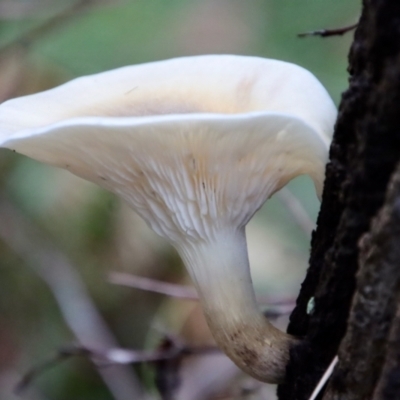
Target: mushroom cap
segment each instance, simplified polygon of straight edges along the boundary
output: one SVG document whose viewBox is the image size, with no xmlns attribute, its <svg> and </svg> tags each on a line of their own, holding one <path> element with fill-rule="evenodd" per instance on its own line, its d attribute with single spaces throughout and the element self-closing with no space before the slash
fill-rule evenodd
<svg viewBox="0 0 400 400">
<path fill-rule="evenodd" d="M 0 146 L 9 148 L 43 162 L 62 168 L 113 191 L 126 200 L 149 224 L 156 232 L 176 243 L 183 238 L 196 240 L 208 238 L 223 227 L 243 227 L 269 196 L 299 174 L 310 174 L 319 194 L 322 188 L 328 146 L 336 114 L 336 110 L 328 94 L 315 77 L 303 68 L 284 62 L 253 57 L 215 55 L 182 58 L 122 68 L 112 71 L 77 79 L 54 89 L 9 101 L 0 105 Z"/>
</svg>

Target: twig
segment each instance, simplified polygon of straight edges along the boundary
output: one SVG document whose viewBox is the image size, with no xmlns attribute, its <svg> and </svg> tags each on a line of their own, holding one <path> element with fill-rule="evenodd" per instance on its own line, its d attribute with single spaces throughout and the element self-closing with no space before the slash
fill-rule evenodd
<svg viewBox="0 0 400 400">
<path fill-rule="evenodd" d="M 0 56 L 7 61 L 6 53 L 9 59 L 10 54 L 20 58 L 18 65 L 13 69 L 11 79 L 7 79 L 5 83 L 6 86 L 0 94 L 0 102 L 4 101 L 10 97 L 12 97 L 22 69 L 24 65 L 24 58 L 31 45 L 53 30 L 57 29 L 74 17 L 89 8 L 94 4 L 98 4 L 102 0 L 80 0 L 75 2 L 68 8 L 62 12 L 48 19 L 40 25 L 24 33 L 10 42 L 0 47 Z"/>
<path fill-rule="evenodd" d="M 0 61 L 0 103 L 14 96 L 16 91 L 20 84 L 21 80 L 21 76 L 24 70 L 25 66 L 25 58 L 26 52 L 23 48 L 18 48 L 11 54 L 6 57 L 2 57 Z"/>
<path fill-rule="evenodd" d="M 298 34 L 297 36 L 301 38 L 312 36 L 327 37 L 344 35 L 344 34 L 357 28 L 358 24 L 359 23 L 356 23 L 349 26 L 333 29 L 324 29 L 307 32 Z"/>
<path fill-rule="evenodd" d="M 333 371 L 335 367 L 338 362 L 338 356 L 335 356 L 320 380 L 317 385 L 310 397 L 309 400 L 315 400 L 318 395 L 332 374 Z"/>
<path fill-rule="evenodd" d="M 69 346 L 59 350 L 56 355 L 50 358 L 42 363 L 35 366 L 24 375 L 16 388 L 16 392 L 21 392 L 31 385 L 33 381 L 47 370 L 59 365 L 62 362 L 70 359 L 74 357 L 83 357 L 88 358 L 103 370 L 107 367 L 114 365 L 120 365 L 144 363 L 158 363 L 164 361 L 180 360 L 185 357 L 194 356 L 199 356 L 211 354 L 221 354 L 220 350 L 214 346 L 194 347 L 177 345 L 177 342 L 173 341 L 168 338 L 164 338 L 159 347 L 151 351 L 144 351 L 116 348 L 104 350 L 92 349 L 79 345 Z"/>
<path fill-rule="evenodd" d="M 149 278 L 142 277 L 127 273 L 117 272 L 111 272 L 108 276 L 108 281 L 114 284 L 135 288 L 136 289 L 148 291 L 165 295 L 175 298 L 193 301 L 198 301 L 199 299 L 195 289 L 193 287 L 182 285 L 169 283 Z M 284 308 L 284 311 L 274 310 L 268 310 L 265 315 L 272 317 L 276 317 L 291 312 L 295 304 L 294 299 L 286 299 L 277 301 L 264 297 L 259 297 L 258 300 L 260 303 L 265 305 Z"/>
<path fill-rule="evenodd" d="M 79 342 L 84 346 L 101 350 L 108 348 L 118 347 L 116 342 L 89 295 L 73 264 L 44 234 L 38 227 L 34 225 L 19 212 L 4 196 L 0 195 L 0 238 L 29 266 L 42 278 L 54 295 L 65 321 Z M 131 371 L 121 366 L 117 366 L 106 370 L 98 369 L 99 373 L 116 400 L 140 399 L 143 394 L 139 383 Z"/>
<path fill-rule="evenodd" d="M 21 381 L 21 375 L 16 370 L 10 369 L 2 369 L 0 373 L 0 399 L 15 400 L 19 400 L 13 394 L 15 390 L 16 385 Z M 28 391 L 24 393 L 24 399 L 35 400 L 49 400 L 39 389 L 34 387 L 30 387 Z"/>
<path fill-rule="evenodd" d="M 15 46 L 21 45 L 25 47 L 28 47 L 51 31 L 57 29 L 74 17 L 75 17 L 98 2 L 98 0 L 78 0 L 65 10 L 50 18 L 40 25 L 29 30 L 7 44 L 0 48 L 0 55 L 10 50 Z"/>
<path fill-rule="evenodd" d="M 315 224 L 310 217 L 298 199 L 293 195 L 289 189 L 283 187 L 277 194 L 278 199 L 279 199 L 292 216 L 297 225 L 300 227 L 307 237 L 311 237 L 312 232 L 315 228 Z"/>
<path fill-rule="evenodd" d="M 196 291 L 193 287 L 169 283 L 153 279 L 137 276 L 132 274 L 116 272 L 111 272 L 108 276 L 108 281 L 114 284 L 126 286 L 138 289 L 166 295 L 171 297 L 197 301 L 198 297 Z"/>
<path fill-rule="evenodd" d="M 70 347 L 60 351 L 53 357 L 34 367 L 25 374 L 24 374 L 22 378 L 17 385 L 15 389 L 16 394 L 20 394 L 21 392 L 26 390 L 36 378 L 46 371 L 58 365 L 62 362 L 67 360 L 74 356 L 88 356 L 92 353 L 86 349 L 77 347 Z"/>
</svg>

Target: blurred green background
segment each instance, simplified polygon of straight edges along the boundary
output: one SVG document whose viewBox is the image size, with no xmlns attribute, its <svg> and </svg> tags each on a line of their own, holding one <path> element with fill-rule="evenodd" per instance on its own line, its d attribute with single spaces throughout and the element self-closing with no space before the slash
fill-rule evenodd
<svg viewBox="0 0 400 400">
<path fill-rule="evenodd" d="M 0 400 L 16 399 L 13 389 L 23 373 L 47 359 L 63 346 L 78 342 L 100 348 L 119 346 L 137 349 L 153 348 L 165 333 L 178 335 L 185 343 L 203 345 L 213 343 L 195 302 L 183 301 L 110 283 L 107 277 L 111 271 L 121 271 L 171 282 L 190 284 L 175 252 L 114 196 L 65 172 L 45 166 L 5 150 L 0 151 Z M 72 78 L 126 65 L 195 54 L 222 53 L 253 55 L 284 60 L 302 65 L 317 76 L 337 103 L 347 84 L 347 55 L 353 34 L 323 39 L 316 37 L 298 39 L 297 33 L 323 28 L 342 27 L 356 22 L 360 11 L 360 2 L 355 0 L 114 0 L 85 1 L 49 0 L 0 0 L 0 100 L 47 89 Z M 306 269 L 309 246 L 309 231 L 320 207 L 311 183 L 307 178 L 298 178 L 289 185 L 289 191 L 275 195 L 254 218 L 248 230 L 253 278 L 257 292 L 275 300 L 294 301 Z M 21 396 L 28 399 L 91 400 L 159 398 L 154 382 L 154 368 L 139 366 L 96 368 L 87 360 L 78 357 L 44 372 Z M 177 400 L 208 399 L 274 399 L 273 388 L 236 377 L 238 373 L 224 357 L 213 355 L 188 359 L 180 369 L 181 383 L 172 398 Z M 251 397 L 243 397 L 243 387 L 251 389 Z M 276 322 L 283 328 L 287 320 L 283 316 Z"/>
</svg>

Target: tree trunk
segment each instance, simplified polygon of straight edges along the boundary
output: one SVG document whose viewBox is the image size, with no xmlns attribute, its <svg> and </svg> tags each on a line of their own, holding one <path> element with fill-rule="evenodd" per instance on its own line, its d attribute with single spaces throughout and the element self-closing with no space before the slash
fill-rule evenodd
<svg viewBox="0 0 400 400">
<path fill-rule="evenodd" d="M 335 355 L 339 355 L 339 362 L 321 399 L 400 399 L 400 169 L 390 181 L 400 159 L 400 0 L 364 0 L 362 14 L 349 57 L 350 86 L 343 95 L 326 173 L 326 180 L 317 230 L 313 235 L 309 270 L 301 288 L 296 307 L 291 316 L 288 332 L 304 339 L 301 344 L 292 350 L 285 384 L 278 386 L 279 400 L 307 400 Z M 312 297 L 315 305 L 313 310 L 306 313 Z"/>
</svg>

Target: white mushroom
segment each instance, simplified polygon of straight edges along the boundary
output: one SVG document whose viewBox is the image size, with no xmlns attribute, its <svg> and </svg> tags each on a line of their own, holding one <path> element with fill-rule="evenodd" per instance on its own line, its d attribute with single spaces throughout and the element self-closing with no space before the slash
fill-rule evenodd
<svg viewBox="0 0 400 400">
<path fill-rule="evenodd" d="M 271 325 L 257 308 L 249 269 L 245 231 L 246 224 L 267 199 L 295 176 L 307 173 L 313 180 L 319 194 L 322 188 L 328 147 L 337 111 L 329 96 L 314 76 L 302 68 L 289 63 L 252 57 L 215 55 L 183 58 L 128 67 L 79 79 L 45 92 L 8 101 L 0 106 L 0 146 L 9 148 L 43 162 L 66 169 L 119 195 L 135 209 L 159 235 L 164 237 L 177 248 L 198 291 L 207 320 L 216 342 L 239 367 L 255 378 L 268 382 L 281 382 L 284 377 L 290 346 L 294 339 Z"/>
</svg>

